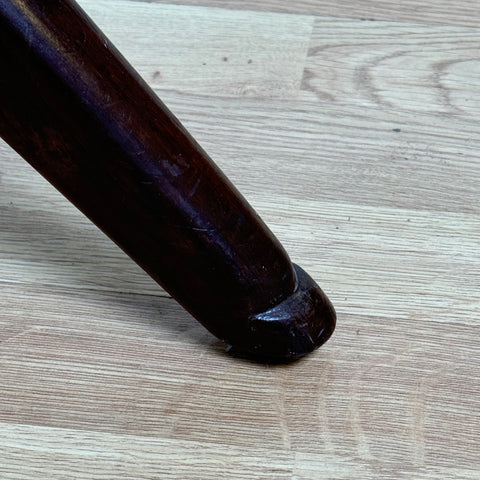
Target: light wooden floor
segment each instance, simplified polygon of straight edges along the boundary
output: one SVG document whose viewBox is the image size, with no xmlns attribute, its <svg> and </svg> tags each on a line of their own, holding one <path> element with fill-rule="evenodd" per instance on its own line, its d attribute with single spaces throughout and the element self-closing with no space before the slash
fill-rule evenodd
<svg viewBox="0 0 480 480">
<path fill-rule="evenodd" d="M 76 480 L 95 479 L 259 480 L 374 479 L 479 479 L 480 463 L 480 7 L 477 0 L 339 1 L 179 0 L 175 3 L 116 0 L 81 0 L 83 6 L 220 165 L 282 241 L 294 261 L 304 267 L 328 293 L 338 310 L 338 328 L 331 341 L 310 357 L 290 366 L 257 365 L 229 357 L 221 343 L 214 339 L 7 146 L 0 143 L 0 479 Z"/>
</svg>

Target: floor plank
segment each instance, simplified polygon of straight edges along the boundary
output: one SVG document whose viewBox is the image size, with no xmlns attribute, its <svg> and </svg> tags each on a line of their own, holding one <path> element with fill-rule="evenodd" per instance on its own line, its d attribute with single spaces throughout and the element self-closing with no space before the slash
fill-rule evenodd
<svg viewBox="0 0 480 480">
<path fill-rule="evenodd" d="M 477 0 L 462 0 L 455 3 L 455 9 L 448 0 L 408 0 L 401 2 L 390 0 L 324 0 L 320 2 L 316 0 L 265 0 L 258 3 L 253 0 L 174 0 L 136 0 L 165 4 L 171 4 L 212 6 L 233 9 L 246 9 L 256 11 L 265 11 L 309 14 L 319 16 L 333 16 L 345 18 L 354 18 L 369 21 L 373 20 L 408 21 L 431 23 L 438 23 L 450 25 L 467 25 L 476 27 L 479 25 L 480 11 Z"/>
<path fill-rule="evenodd" d="M 478 123 L 480 117 L 480 89 L 478 82 L 480 71 L 480 28 L 450 27 L 433 25 L 426 29 L 424 25 L 411 23 L 346 21 L 342 19 L 317 18 L 305 70 L 303 86 L 306 98 L 316 97 L 320 100 L 359 106 L 376 105 L 396 111 L 402 110 L 443 114 L 447 117 L 462 117 Z"/>
<path fill-rule="evenodd" d="M 52 296 L 51 289 L 37 287 L 24 290 L 22 298 L 16 300 L 17 288 L 13 285 L 1 288 L 9 297 L 0 320 L 3 342 L 0 346 L 2 363 L 0 421 L 39 428 L 35 438 L 46 428 L 81 431 L 108 442 L 111 435 L 125 435 L 120 444 L 130 441 L 132 435 L 142 437 L 145 444 L 152 438 L 151 448 L 162 438 L 181 449 L 182 442 L 199 442 L 203 445 L 218 445 L 217 456 L 226 447 L 292 452 L 307 460 L 297 466 L 301 472 L 319 461 L 319 455 L 336 456 L 322 471 L 326 473 L 345 462 L 351 472 L 370 471 L 374 479 L 377 472 L 398 472 L 399 463 L 406 473 L 427 465 L 442 469 L 453 469 L 458 465 L 474 467 L 480 460 L 476 446 L 480 412 L 476 381 L 480 374 L 480 363 L 471 354 L 477 347 L 476 326 L 413 317 L 392 319 L 353 314 L 340 310 L 341 320 L 336 336 L 319 353 L 293 365 L 273 368 L 266 365 L 256 365 L 226 356 L 220 346 L 192 324 L 190 334 L 185 335 L 185 327 L 190 321 L 170 299 L 139 301 L 138 296 L 129 299 L 117 294 L 106 297 L 97 292 L 84 293 L 80 303 L 77 295 L 56 291 L 57 306 L 46 311 L 43 306 Z M 68 442 L 57 445 L 57 455 L 68 446 Z M 24 325 L 20 327 L 12 320 L 24 317 Z M 1 437 L 5 447 L 16 441 Z M 141 451 L 131 450 L 133 455 L 141 455 Z M 12 315 L 20 307 L 24 312 Z"/>
<path fill-rule="evenodd" d="M 312 16 L 290 15 L 266 12 L 232 11 L 226 9 L 162 5 L 121 0 L 81 0 L 81 5 L 127 58 L 134 59 L 135 67 L 152 86 L 165 86 L 185 92 L 219 95 L 259 97 L 295 97 L 299 92 L 314 20 Z M 253 32 L 262 32 L 258 34 L 252 39 Z"/>
<path fill-rule="evenodd" d="M 195 134 L 207 150 L 245 192 L 265 190 L 265 195 L 276 195 L 320 201 L 328 201 L 438 211 L 479 212 L 478 184 L 480 173 L 477 160 L 477 139 L 480 128 L 479 121 L 455 116 L 406 111 L 379 106 L 334 104 L 328 102 L 257 100 L 232 101 L 219 98 L 213 102 L 208 98 L 180 95 L 167 91 L 160 91 L 161 97 Z M 213 121 L 218 114 L 223 118 L 220 123 Z M 296 180 L 291 181 L 293 171 Z"/>
<path fill-rule="evenodd" d="M 86 480 L 94 478 L 120 478 L 128 480 L 149 480 L 163 478 L 201 480 L 207 477 L 213 478 L 219 475 L 227 479 L 234 479 L 286 480 L 292 478 L 293 463 L 283 451 L 273 452 L 258 448 L 235 448 L 231 446 L 224 448 L 199 442 L 190 442 L 171 441 L 161 438 L 99 434 L 89 431 L 4 424 L 0 424 L 0 428 L 6 445 L 2 455 L 7 464 L 14 464 L 28 455 L 30 461 L 20 476 L 12 469 L 4 470 L 6 480 L 13 478 L 20 480 L 29 479 L 33 476 L 41 480 Z"/>
</svg>

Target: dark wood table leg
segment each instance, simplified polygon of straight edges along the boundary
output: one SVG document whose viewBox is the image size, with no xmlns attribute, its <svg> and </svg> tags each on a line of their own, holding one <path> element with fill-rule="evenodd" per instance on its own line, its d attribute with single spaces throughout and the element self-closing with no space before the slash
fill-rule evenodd
<svg viewBox="0 0 480 480">
<path fill-rule="evenodd" d="M 71 201 L 205 326 L 214 334 L 245 354 L 254 358 L 279 361 L 292 359 L 310 352 L 329 338 L 335 326 L 335 312 L 329 300 L 309 276 L 291 262 L 279 242 L 208 156 L 73 0 L 3 0 L 0 4 L 0 135 L 39 172 Z"/>
</svg>

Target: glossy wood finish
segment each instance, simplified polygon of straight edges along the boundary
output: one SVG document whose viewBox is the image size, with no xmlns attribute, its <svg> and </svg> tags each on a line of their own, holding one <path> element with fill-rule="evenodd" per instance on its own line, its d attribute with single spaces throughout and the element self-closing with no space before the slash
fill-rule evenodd
<svg viewBox="0 0 480 480">
<path fill-rule="evenodd" d="M 291 262 L 278 241 L 208 156 L 75 3 L 62 0 L 46 2 L 13 0 L 0 3 L 0 55 L 3 73 L 0 80 L 0 135 L 213 333 L 247 355 L 270 360 L 292 359 L 308 353 L 328 339 L 335 327 L 335 313 L 329 301 L 313 280 Z"/>
</svg>

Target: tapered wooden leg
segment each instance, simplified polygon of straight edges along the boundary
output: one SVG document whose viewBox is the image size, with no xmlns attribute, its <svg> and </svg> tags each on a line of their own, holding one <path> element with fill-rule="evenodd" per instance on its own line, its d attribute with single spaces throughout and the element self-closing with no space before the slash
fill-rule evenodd
<svg viewBox="0 0 480 480">
<path fill-rule="evenodd" d="M 3 0 L 0 4 L 0 135 L 36 169 L 83 212 L 207 328 L 214 334 L 247 355 L 261 359 L 288 360 L 310 352 L 329 338 L 335 326 L 335 312 L 327 297 L 306 273 L 292 264 L 280 244 L 248 204 L 172 114 L 73 0 Z"/>
</svg>

